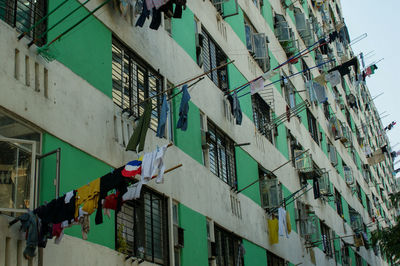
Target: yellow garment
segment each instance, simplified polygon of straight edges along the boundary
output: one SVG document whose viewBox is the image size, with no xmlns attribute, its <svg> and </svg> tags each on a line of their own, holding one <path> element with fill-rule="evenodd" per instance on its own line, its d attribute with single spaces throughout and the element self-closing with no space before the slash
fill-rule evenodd
<svg viewBox="0 0 400 266">
<path fill-rule="evenodd" d="M 100 192 L 100 178 L 97 178 L 97 179 L 82 187 L 78 189 L 76 194 L 75 209 L 75 218 L 79 217 L 78 216 L 79 210 L 80 205 L 83 204 L 82 210 L 86 212 L 90 215 L 91 214 L 97 209 L 99 196 Z"/>
<path fill-rule="evenodd" d="M 275 244 L 279 242 L 278 229 L 278 219 L 275 218 L 271 220 L 268 220 L 269 239 L 270 244 Z"/>
<path fill-rule="evenodd" d="M 315 78 L 314 77 L 314 81 L 318 83 L 322 86 L 325 86 L 326 84 L 325 75 L 324 73 L 320 75 Z"/>
<path fill-rule="evenodd" d="M 315 253 L 312 247 L 310 250 L 310 257 L 311 261 L 315 266 L 316 264 L 316 260 Z"/>
<path fill-rule="evenodd" d="M 291 224 L 289 211 L 286 211 L 286 222 L 288 234 L 292 233 L 291 232 Z"/>
</svg>

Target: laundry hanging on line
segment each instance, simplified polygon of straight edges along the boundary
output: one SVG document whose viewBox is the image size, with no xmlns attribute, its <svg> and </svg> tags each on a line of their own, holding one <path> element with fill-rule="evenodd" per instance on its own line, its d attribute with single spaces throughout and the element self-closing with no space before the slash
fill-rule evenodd
<svg viewBox="0 0 400 266">
<path fill-rule="evenodd" d="M 356 74 L 359 72 L 358 69 L 358 61 L 357 57 L 353 57 L 353 58 L 344 63 L 329 70 L 328 73 L 330 73 L 334 71 L 339 71 L 339 72 L 342 77 L 349 74 L 350 72 L 350 67 L 353 67 Z M 356 77 L 357 79 L 357 76 Z"/>
</svg>

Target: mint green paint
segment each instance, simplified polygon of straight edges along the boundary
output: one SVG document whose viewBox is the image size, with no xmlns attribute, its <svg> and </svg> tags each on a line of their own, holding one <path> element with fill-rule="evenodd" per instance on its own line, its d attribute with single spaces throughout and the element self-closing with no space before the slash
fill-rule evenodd
<svg viewBox="0 0 400 266">
<path fill-rule="evenodd" d="M 243 244 L 246 251 L 246 252 L 244 256 L 244 265 L 258 266 L 263 266 L 267 265 L 267 256 L 266 251 L 265 249 L 254 244 L 250 242 L 245 239 L 243 239 Z"/>
<path fill-rule="evenodd" d="M 274 18 L 270 1 L 264 1 L 264 4 L 262 8 L 262 14 L 265 20 L 272 30 L 274 30 Z"/>
<path fill-rule="evenodd" d="M 349 248 L 349 255 L 351 256 L 349 256 L 351 260 L 352 264 L 352 266 L 357 266 L 356 263 L 356 258 L 354 250 L 351 248 Z"/>
<path fill-rule="evenodd" d="M 289 159 L 289 150 L 287 140 L 287 135 L 286 128 L 283 123 L 277 127 L 278 136 L 275 137 L 275 146 L 288 161 Z"/>
<path fill-rule="evenodd" d="M 244 14 L 241 8 L 239 6 L 238 9 L 238 14 L 233 16 L 228 17 L 224 20 L 232 27 L 233 30 L 245 46 L 246 44 L 246 37 L 244 25 Z M 235 2 L 234 0 L 230 0 L 230 1 L 224 4 L 223 3 L 224 11 L 227 14 L 232 14 L 236 12 L 235 6 Z"/>
<path fill-rule="evenodd" d="M 208 246 L 206 221 L 206 217 L 182 204 L 179 204 L 179 221 L 180 227 L 184 228 L 184 246 L 181 251 L 181 266 L 202 265 L 208 265 Z"/>
<path fill-rule="evenodd" d="M 102 23 L 93 16 L 91 16 L 59 40 L 54 43 L 50 46 L 50 53 L 56 55 L 55 58 L 75 73 L 80 76 L 109 97 L 112 98 L 112 54 L 111 50 L 112 40 L 112 33 Z M 51 41 L 89 13 L 85 8 L 81 8 L 63 22 L 48 33 L 47 40 Z M 48 26 L 53 25 L 68 14 L 74 8 L 81 4 L 77 0 L 70 1 L 48 18 Z M 51 10 L 63 0 L 48 1 L 48 10 Z M 109 7 L 105 6 L 96 13 L 99 14 Z"/>
<path fill-rule="evenodd" d="M 279 80 L 281 78 L 279 74 L 276 75 L 269 79 L 273 85 L 278 91 L 282 96 L 282 91 Z M 271 51 L 269 49 L 269 54 L 270 60 L 271 70 L 278 66 L 279 64 L 279 63 Z M 272 82 L 276 82 L 274 83 Z M 271 84 L 270 86 L 272 86 Z"/>
<path fill-rule="evenodd" d="M 333 244 L 335 253 L 334 253 L 336 260 L 339 264 L 341 264 L 342 258 L 341 250 L 341 246 L 340 239 L 335 239 L 334 241 L 333 239 Z M 335 232 L 334 234 L 334 238 L 338 238 L 339 237 Z"/>
<path fill-rule="evenodd" d="M 292 202 L 286 205 L 286 211 L 289 212 L 290 218 L 290 222 L 292 230 L 293 231 L 297 233 L 297 226 L 295 218 L 295 204 L 292 196 L 292 198 L 288 200 L 288 202 Z M 288 190 L 285 186 L 282 185 L 283 195 L 284 198 L 286 198 L 292 194 L 292 192 Z"/>
<path fill-rule="evenodd" d="M 349 206 L 346 200 L 342 197 L 341 196 L 342 203 L 343 215 L 346 222 L 350 225 L 350 219 L 349 210 Z"/>
<path fill-rule="evenodd" d="M 197 61 L 196 55 L 195 32 L 195 24 L 194 15 L 192 11 L 188 8 L 182 13 L 182 19 L 172 19 L 172 38 L 190 55 L 195 62 Z"/>
<path fill-rule="evenodd" d="M 236 67 L 234 64 L 230 64 L 229 66 L 228 64 L 228 72 L 229 88 L 232 89 L 236 88 L 248 82 L 248 81 Z M 251 96 L 252 95 L 248 94 L 246 96 L 242 97 L 239 98 L 241 110 L 249 119 L 253 121 L 253 114 L 252 107 Z M 239 96 L 245 93 L 250 91 L 250 86 L 247 86 L 246 88 L 239 92 L 238 93 Z"/>
<path fill-rule="evenodd" d="M 362 202 L 363 207 L 366 209 L 367 209 L 367 203 L 366 199 L 367 201 L 366 195 L 362 188 L 361 187 Z"/>
<path fill-rule="evenodd" d="M 61 147 L 60 177 L 60 195 L 72 190 L 77 189 L 95 179 L 100 177 L 109 172 L 112 168 L 108 165 L 72 146 L 49 134 L 45 133 L 43 136 L 43 142 L 42 149 L 44 154 Z M 106 246 L 113 249 L 115 246 L 115 228 L 114 217 L 108 219 L 105 215 L 103 224 L 99 225 L 94 225 L 94 215 L 92 215 L 90 232 L 88 235 L 88 240 L 92 242 Z M 54 186 L 52 186 L 54 177 L 54 173 L 51 168 L 49 172 L 44 172 L 41 178 L 40 185 L 40 202 L 49 201 L 54 198 Z M 81 230 L 80 226 L 74 226 L 65 230 L 66 234 L 81 238 Z M 45 171 L 50 168 L 44 168 Z"/>
<path fill-rule="evenodd" d="M 174 126 L 174 144 L 178 147 L 184 152 L 190 156 L 195 160 L 201 164 L 203 164 L 203 160 L 201 142 L 201 132 L 200 111 L 197 106 L 190 101 L 189 103 L 188 122 L 188 126 L 186 132 L 179 129 Z M 182 94 L 180 94 L 172 99 L 172 108 L 174 125 L 176 125 L 179 119 L 179 110 Z M 174 90 L 176 94 L 179 90 Z"/>
<path fill-rule="evenodd" d="M 240 147 L 236 147 L 235 150 L 236 167 L 238 187 L 239 190 L 244 187 L 248 185 L 254 181 L 258 180 L 259 175 L 258 170 L 258 163 L 247 153 Z M 243 191 L 242 193 L 250 198 L 259 205 L 261 205 L 260 191 L 258 182 L 252 186 Z"/>
</svg>

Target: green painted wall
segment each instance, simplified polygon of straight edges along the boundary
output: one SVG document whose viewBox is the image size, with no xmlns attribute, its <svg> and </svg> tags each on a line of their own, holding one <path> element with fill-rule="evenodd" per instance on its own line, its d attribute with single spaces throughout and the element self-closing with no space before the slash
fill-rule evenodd
<svg viewBox="0 0 400 266">
<path fill-rule="evenodd" d="M 195 24 L 194 15 L 192 11 L 188 8 L 182 14 L 182 19 L 172 19 L 172 37 L 191 57 L 196 62 L 196 55 L 195 32 Z"/>
<path fill-rule="evenodd" d="M 298 232 L 297 229 L 296 219 L 295 212 L 295 205 L 294 201 L 286 205 L 286 211 L 289 212 L 290 216 L 290 222 L 292 230 L 293 231 L 297 233 Z M 284 199 L 285 198 L 292 194 L 286 187 L 282 185 L 283 195 Z M 289 202 L 293 200 L 293 197 L 292 199 L 287 202 Z"/>
<path fill-rule="evenodd" d="M 342 197 L 341 196 L 342 201 L 343 215 L 346 222 L 350 225 L 350 219 L 349 210 L 349 206 L 346 200 Z"/>
<path fill-rule="evenodd" d="M 246 38 L 244 24 L 244 14 L 241 8 L 239 6 L 238 8 L 238 14 L 233 16 L 227 17 L 225 20 L 231 27 L 236 34 L 242 42 L 246 45 Z M 235 6 L 235 2 L 234 0 L 230 0 L 230 1 L 224 4 L 224 13 L 227 14 L 232 14 L 236 12 Z"/>
<path fill-rule="evenodd" d="M 263 1 L 264 4 L 262 8 L 262 14 L 265 20 L 272 30 L 274 29 L 274 19 L 272 11 L 272 7 L 271 6 L 270 1 Z"/>
<path fill-rule="evenodd" d="M 188 123 L 188 127 L 186 131 L 182 131 L 174 126 L 174 139 L 175 145 L 199 163 L 203 164 L 202 150 L 201 143 L 201 132 L 200 113 L 200 109 L 191 102 L 189 102 Z M 182 93 L 172 99 L 173 112 L 173 122 L 175 126 L 179 119 L 179 110 Z M 179 90 L 174 90 L 176 94 Z"/>
<path fill-rule="evenodd" d="M 43 136 L 43 142 L 42 146 L 43 154 L 61 147 L 60 180 L 60 196 L 74 189 L 77 189 L 93 180 L 102 176 L 112 170 L 110 166 L 98 160 L 91 156 L 51 135 L 45 133 Z M 115 246 L 115 221 L 114 216 L 110 219 L 106 216 L 103 217 L 104 223 L 100 225 L 94 225 L 94 214 L 92 214 L 90 233 L 88 235 L 88 240 L 92 242 L 106 246 L 113 249 Z M 40 187 L 41 203 L 54 199 L 54 188 L 53 184 L 54 174 L 54 167 L 47 165 L 43 170 L 43 175 L 41 176 Z M 81 238 L 81 230 L 80 226 L 74 226 L 65 230 L 65 233 L 76 237 Z"/>
<path fill-rule="evenodd" d="M 228 64 L 228 72 L 229 86 L 230 90 L 231 90 L 240 86 L 248 82 L 248 81 L 236 67 L 234 64 L 230 64 L 229 66 Z M 239 98 L 240 104 L 241 109 L 244 115 L 246 115 L 252 122 L 253 120 L 253 112 L 252 107 L 251 96 L 252 95 L 248 94 L 246 96 L 242 97 Z M 250 87 L 248 85 L 246 88 L 239 92 L 238 91 L 238 96 L 242 95 L 250 91 Z"/>
<path fill-rule="evenodd" d="M 289 160 L 289 150 L 287 140 L 287 135 L 286 128 L 284 124 L 282 124 L 277 127 L 278 134 L 275 138 L 275 147 L 280 151 L 282 155 L 284 155 L 287 160 Z"/>
<path fill-rule="evenodd" d="M 251 183 L 256 180 L 258 180 L 259 173 L 258 172 L 258 163 L 247 153 L 240 147 L 236 147 L 235 150 L 236 166 L 238 187 L 239 191 L 242 187 L 243 188 Z M 260 191 L 258 182 L 252 186 L 243 191 L 242 193 L 250 198 L 259 205 L 261 205 Z"/>
<path fill-rule="evenodd" d="M 351 260 L 353 266 L 356 266 L 356 259 L 354 250 L 351 248 L 349 248 L 349 255 L 351 256 L 349 256 Z"/>
<path fill-rule="evenodd" d="M 112 55 L 111 51 L 112 39 L 112 33 L 102 23 L 93 16 L 91 16 L 59 40 L 52 44 L 49 51 L 51 54 L 55 54 L 55 58 L 60 62 L 111 98 L 112 96 Z M 47 41 L 51 41 L 64 31 L 84 17 L 88 12 L 85 8 L 81 8 L 63 22 L 48 33 Z M 54 13 L 48 19 L 48 26 L 53 25 L 68 14 L 71 10 L 79 5 L 78 1 L 74 0 L 69 2 Z M 48 10 L 51 10 L 62 1 L 60 0 L 49 1 Z M 108 7 L 103 7 L 97 13 L 103 12 Z"/>
<path fill-rule="evenodd" d="M 184 228 L 184 246 L 181 251 L 181 266 L 202 265 L 208 265 L 208 253 L 207 238 L 206 217 L 196 212 L 182 204 L 179 204 L 179 221 L 180 227 Z"/>
<path fill-rule="evenodd" d="M 267 257 L 266 250 L 244 239 L 243 240 L 243 244 L 246 251 L 245 255 L 244 256 L 244 265 L 249 266 L 263 266 L 267 265 Z"/>
</svg>

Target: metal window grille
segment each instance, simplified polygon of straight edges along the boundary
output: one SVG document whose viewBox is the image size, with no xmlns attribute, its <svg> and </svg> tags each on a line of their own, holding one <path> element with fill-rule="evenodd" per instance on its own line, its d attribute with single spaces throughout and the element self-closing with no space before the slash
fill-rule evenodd
<svg viewBox="0 0 400 266">
<path fill-rule="evenodd" d="M 228 137 L 220 130 L 210 121 L 208 121 L 208 133 L 207 143 L 209 146 L 209 160 L 210 170 L 222 180 L 226 183 L 232 187 L 236 188 L 236 178 L 235 155 L 234 142 Z"/>
<path fill-rule="evenodd" d="M 257 94 L 252 95 L 253 110 L 253 114 L 254 122 L 259 132 L 265 136 L 271 143 L 273 142 L 271 130 L 268 130 L 268 125 L 271 121 L 271 109 L 269 105 Z"/>
<path fill-rule="evenodd" d="M 45 16 L 47 11 L 47 0 L 0 0 L 0 18 L 13 27 L 14 27 L 21 32 L 25 32 L 37 22 Z M 28 32 L 27 36 L 34 39 L 39 36 L 46 31 L 46 26 L 47 22 L 45 20 L 35 28 Z M 43 37 L 36 42 L 37 45 L 43 45 L 46 39 Z"/>
<path fill-rule="evenodd" d="M 204 71 L 208 71 L 218 66 L 227 62 L 227 57 L 210 36 L 203 28 L 202 33 L 204 37 L 203 40 L 202 49 L 203 65 Z M 224 67 L 212 72 L 207 75 L 214 83 L 215 85 L 223 91 L 227 91 L 229 89 L 227 77 L 227 67 Z"/>
<path fill-rule="evenodd" d="M 317 144 L 319 144 L 318 131 L 316 120 L 309 110 L 307 110 L 308 125 L 309 131 L 312 137 Z"/>
<path fill-rule="evenodd" d="M 281 266 L 285 266 L 286 265 L 285 260 L 272 253 L 268 251 L 267 252 L 267 265 Z"/>
<path fill-rule="evenodd" d="M 244 266 L 243 258 L 243 254 L 239 254 L 239 247 L 241 240 L 238 236 L 228 232 L 221 228 L 215 225 L 215 240 L 217 249 L 216 266 Z"/>
<path fill-rule="evenodd" d="M 115 104 L 125 110 L 129 110 L 134 117 L 137 118 L 143 114 L 145 105 L 142 100 L 160 93 L 163 89 L 162 76 L 159 74 L 145 63 L 129 49 L 113 38 L 112 49 L 112 97 Z M 147 101 L 152 103 L 152 112 L 150 126 L 151 129 L 156 130 L 162 102 L 162 94 Z"/>
<path fill-rule="evenodd" d="M 329 256 L 332 257 L 333 255 L 332 243 L 331 238 L 331 231 L 329 227 L 323 223 L 321 222 L 320 224 L 321 228 L 321 232 L 323 249 L 324 253 Z"/>
<path fill-rule="evenodd" d="M 139 200 L 125 202 L 116 217 L 116 249 L 124 253 L 137 257 L 141 257 L 148 261 L 163 265 L 168 265 L 168 235 L 167 212 L 167 202 L 166 198 L 148 189 L 143 188 L 142 192 L 142 196 Z"/>
</svg>

